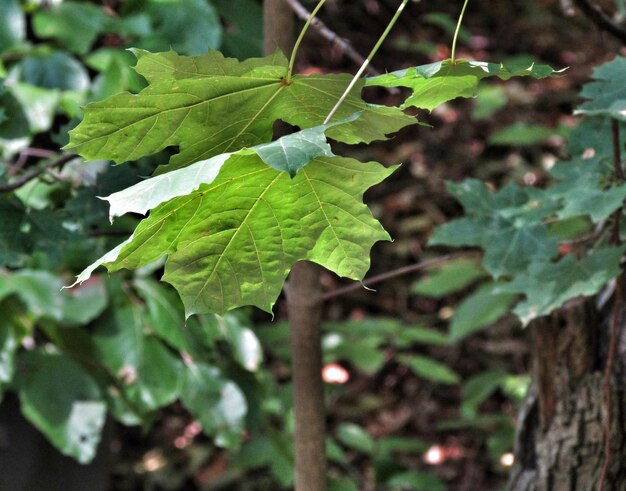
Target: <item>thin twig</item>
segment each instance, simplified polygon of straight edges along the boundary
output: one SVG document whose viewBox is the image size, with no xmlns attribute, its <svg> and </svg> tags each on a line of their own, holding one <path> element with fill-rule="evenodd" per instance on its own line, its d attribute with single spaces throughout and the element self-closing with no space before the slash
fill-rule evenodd
<svg viewBox="0 0 626 491">
<path fill-rule="evenodd" d="M 613 21 L 613 19 L 596 4 L 589 0 L 572 0 L 586 16 L 600 28 L 613 36 L 622 42 L 626 44 L 626 28 Z"/>
<path fill-rule="evenodd" d="M 27 161 L 28 157 L 49 158 L 53 158 L 57 153 L 51 150 L 36 148 L 32 148 L 28 147 L 19 152 L 18 160 L 14 164 L 10 165 L 7 174 L 10 176 L 16 175 L 18 171 L 23 168 Z"/>
<path fill-rule="evenodd" d="M 402 0 L 395 13 L 386 28 L 357 72 L 353 77 L 351 81 L 335 105 L 331 110 L 322 124 L 327 124 L 347 97 L 361 76 L 365 71 L 367 67 L 391 31 L 407 4 L 409 0 Z"/>
<path fill-rule="evenodd" d="M 330 42 L 340 47 L 343 53 L 349 58 L 357 64 L 361 65 L 365 62 L 365 58 L 352 47 L 348 42 L 326 26 L 319 18 L 314 18 L 310 25 L 324 38 Z M 284 0 L 292 9 L 297 16 L 302 20 L 306 21 L 311 15 L 309 11 L 297 0 Z M 370 65 L 367 70 L 372 75 L 378 75 L 381 73 Z"/>
<path fill-rule="evenodd" d="M 10 183 L 0 187 L 0 193 L 6 193 L 11 192 L 23 186 L 27 183 L 54 168 L 60 168 L 70 161 L 77 157 L 73 154 L 63 154 L 58 158 L 50 162 L 43 167 L 39 167 L 23 174 L 21 177 Z"/>
<path fill-rule="evenodd" d="M 464 251 L 446 255 L 398 268 L 366 279 L 361 282 L 357 282 L 343 287 L 332 290 L 322 295 L 322 301 L 329 300 L 378 283 L 427 268 L 462 257 L 466 257 L 471 254 L 475 254 L 475 251 Z"/>
</svg>

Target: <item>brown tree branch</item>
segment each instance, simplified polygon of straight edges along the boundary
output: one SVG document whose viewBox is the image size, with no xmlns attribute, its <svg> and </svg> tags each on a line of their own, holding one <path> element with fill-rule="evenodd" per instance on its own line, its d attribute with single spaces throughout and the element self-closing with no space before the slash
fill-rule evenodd
<svg viewBox="0 0 626 491">
<path fill-rule="evenodd" d="M 574 4 L 593 22 L 600 28 L 613 36 L 625 44 L 626 44 L 626 28 L 617 23 L 605 12 L 597 5 L 590 0 L 573 0 Z"/>
<path fill-rule="evenodd" d="M 77 157 L 73 154 L 64 154 L 42 167 L 36 168 L 25 173 L 20 177 L 14 181 L 6 185 L 0 186 L 0 193 L 6 193 L 14 191 L 23 186 L 32 180 L 55 168 L 62 168 L 65 164 Z"/>
<path fill-rule="evenodd" d="M 466 257 L 471 254 L 476 254 L 472 251 L 463 251 L 442 256 L 402 267 L 377 275 L 371 277 L 360 282 L 356 282 L 346 286 L 328 292 L 322 295 L 322 301 L 329 300 L 361 289 L 397 277 L 414 272 L 462 257 Z"/>
<path fill-rule="evenodd" d="M 330 42 L 339 46 L 344 54 L 358 65 L 360 66 L 365 62 L 365 58 L 352 47 L 348 42 L 326 26 L 323 22 L 316 17 L 312 21 L 310 25 L 313 28 L 324 38 Z M 310 12 L 301 4 L 299 0 L 284 0 L 299 18 L 305 21 L 309 18 Z M 380 75 L 379 71 L 369 65 L 367 71 L 372 75 Z"/>
</svg>

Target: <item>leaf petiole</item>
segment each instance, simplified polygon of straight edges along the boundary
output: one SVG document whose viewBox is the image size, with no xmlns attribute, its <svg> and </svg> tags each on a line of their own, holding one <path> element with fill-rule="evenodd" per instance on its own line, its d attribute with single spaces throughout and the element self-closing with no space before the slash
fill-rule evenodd
<svg viewBox="0 0 626 491">
<path fill-rule="evenodd" d="M 362 75 L 371 61 L 386 38 L 400 16 L 409 0 L 403 0 L 384 31 L 367 57 L 357 72 L 344 92 L 326 118 L 323 124 L 327 124 L 346 98 L 358 80 Z"/>
<path fill-rule="evenodd" d="M 465 0 L 458 20 L 453 39 L 451 50 L 451 64 L 455 63 L 456 48 L 458 36 L 459 34 L 463 19 L 466 8 L 470 0 Z"/>
<path fill-rule="evenodd" d="M 289 63 L 288 72 L 285 81 L 287 85 L 291 83 L 296 56 L 300 45 L 311 23 L 315 17 L 317 13 L 321 8 L 324 4 L 326 0 L 320 0 L 316 6 L 311 13 L 305 24 L 302 29 L 294 45 L 291 55 Z"/>
</svg>

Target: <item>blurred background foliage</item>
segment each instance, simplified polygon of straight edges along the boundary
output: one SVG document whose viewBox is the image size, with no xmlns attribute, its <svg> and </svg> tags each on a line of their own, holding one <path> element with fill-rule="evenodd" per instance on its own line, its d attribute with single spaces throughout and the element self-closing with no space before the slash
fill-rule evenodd
<svg viewBox="0 0 626 491">
<path fill-rule="evenodd" d="M 105 203 L 97 199 L 135 183 L 164 161 L 164 152 L 121 167 L 104 162 L 84 162 L 59 150 L 81 117 L 81 106 L 121 91 L 139 91 L 146 82 L 133 71 L 131 47 L 193 55 L 215 48 L 240 59 L 262 54 L 262 7 L 257 0 L 168 0 L 36 1 L 0 0 L 0 399 L 5 406 L 17 400 L 24 417 L 62 453 L 87 464 L 99 453 L 107 453 L 108 490 L 228 489 L 233 490 L 290 489 L 293 465 L 289 335 L 281 302 L 273 319 L 250 309 L 224 316 L 196 316 L 185 322 L 180 302 L 168 285 L 159 282 L 162 264 L 132 273 L 96 276 L 81 286 L 62 291 L 76 273 L 130 234 L 136 219 L 128 216 L 109 225 Z M 327 382 L 329 479 L 333 490 L 395 490 L 498 489 L 506 481 L 517 409 L 529 383 L 526 339 L 509 311 L 517 296 L 497 292 L 475 256 L 466 254 L 377 285 L 378 292 L 362 290 L 330 297 L 324 317 L 324 377 Z M 458 204 L 446 194 L 442 181 L 475 176 L 494 186 L 510 181 L 540 185 L 548 180 L 546 170 L 565 154 L 565 143 L 575 122 L 570 116 L 580 83 L 588 77 L 591 65 L 606 59 L 613 41 L 601 38 L 581 17 L 568 18 L 557 0 L 473 3 L 460 36 L 461 56 L 487 60 L 536 60 L 571 69 L 560 79 L 485 84 L 477 99 L 447 104 L 419 118 L 436 129 L 408 128 L 394 142 L 349 150 L 358 158 L 405 164 L 392 178 L 368 193 L 369 203 L 396 241 L 375 247 L 372 275 L 439 255 L 441 251 L 424 249 L 433 227 L 460 213 Z M 412 4 L 374 64 L 381 72 L 446 58 L 460 3 L 451 1 Z M 322 17 L 328 26 L 366 54 L 396 6 L 391 0 L 329 1 Z M 311 32 L 298 66 L 301 72 L 356 70 L 338 49 Z M 14 442 L 0 438 L 0 489 L 18 489 L 8 479 Z M 557 232 L 565 237 L 586 229 L 589 224 L 573 219 Z M 323 283 L 329 292 L 342 285 L 339 279 L 324 273 Z M 367 97 L 382 103 L 398 96 L 373 90 Z"/>
</svg>

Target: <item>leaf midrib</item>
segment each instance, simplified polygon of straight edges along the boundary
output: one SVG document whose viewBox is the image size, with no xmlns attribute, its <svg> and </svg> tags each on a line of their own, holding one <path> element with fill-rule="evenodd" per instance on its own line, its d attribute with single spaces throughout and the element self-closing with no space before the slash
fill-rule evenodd
<svg viewBox="0 0 626 491">
<path fill-rule="evenodd" d="M 277 84 L 277 94 L 283 87 L 278 79 L 258 79 L 263 81 L 267 80 L 272 82 L 231 92 L 207 99 L 202 100 L 198 102 L 169 109 L 162 110 L 143 117 L 131 123 L 116 129 L 107 133 L 101 133 L 96 137 L 84 140 L 73 146 L 68 146 L 65 148 L 78 148 L 85 145 L 97 142 L 102 139 L 106 139 L 118 134 L 126 129 L 136 126 L 151 118 L 157 119 L 162 116 L 180 111 L 186 111 L 190 112 L 193 108 L 205 104 L 213 103 L 221 99 L 243 94 L 247 92 L 258 90 L 268 87 L 274 84 Z M 101 107 L 101 109 L 106 109 L 106 107 Z M 164 94 L 154 94 L 157 95 L 166 95 Z M 120 108 L 123 109 L 130 109 L 128 108 Z M 120 109 L 118 106 L 116 109 Z M 180 126 L 175 131 L 181 127 Z M 129 93 L 127 94 L 134 95 Z"/>
</svg>

